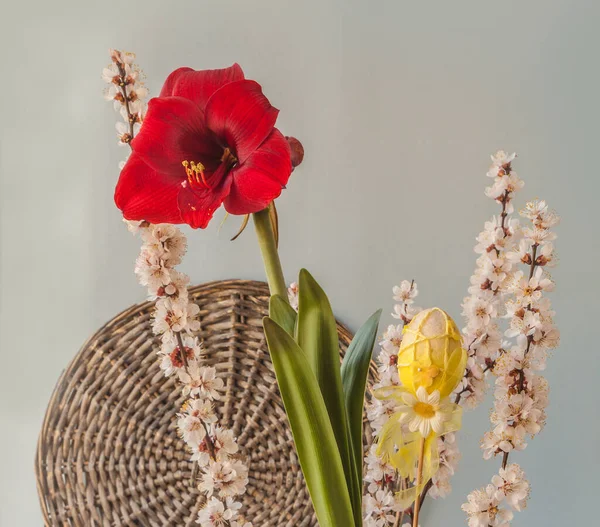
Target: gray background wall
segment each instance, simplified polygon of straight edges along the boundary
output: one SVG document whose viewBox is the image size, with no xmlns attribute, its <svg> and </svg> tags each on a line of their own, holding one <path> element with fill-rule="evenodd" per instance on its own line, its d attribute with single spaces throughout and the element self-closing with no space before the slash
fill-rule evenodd
<svg viewBox="0 0 600 527">
<path fill-rule="evenodd" d="M 420 305 L 440 305 L 457 317 L 474 263 L 473 238 L 496 208 L 483 194 L 490 153 L 499 148 L 520 152 L 516 168 L 527 184 L 516 203 L 522 206 L 526 197 L 545 197 L 564 218 L 557 243 L 561 261 L 554 274 L 558 286 L 553 298 L 563 343 L 548 363 L 551 398 L 548 426 L 524 453 L 513 456 L 529 473 L 533 497 L 526 511 L 517 515 L 514 526 L 592 525 L 597 510 L 598 480 L 598 298 L 598 162 L 600 3 L 591 0 L 410 2 L 402 1 L 191 1 L 55 2 L 3 2 L 0 33 L 2 59 L 0 172 L 1 194 L 0 525 L 5 527 L 41 525 L 33 473 L 34 450 L 45 407 L 57 377 L 88 335 L 119 311 L 145 296 L 131 272 L 139 243 L 127 233 L 111 200 L 121 153 L 114 136 L 115 114 L 101 96 L 100 70 L 107 62 L 108 46 L 136 51 L 154 95 L 169 72 L 177 66 L 220 67 L 239 61 L 249 77 L 259 80 L 273 103 L 281 109 L 280 129 L 303 140 L 307 158 L 279 202 L 283 260 L 289 282 L 302 265 L 310 269 L 326 288 L 340 318 L 354 328 L 377 307 L 392 310 L 391 287 L 404 278 L 416 278 L 422 291 Z M 190 250 L 183 267 L 196 282 L 232 277 L 262 279 L 263 271 L 252 229 L 234 244 L 227 241 L 239 223 L 231 220 L 218 232 L 219 217 L 206 231 L 190 232 Z M 500 462 L 483 462 L 477 441 L 488 427 L 488 404 L 467 415 L 460 439 L 463 458 L 451 498 L 428 505 L 424 526 L 459 526 L 465 523 L 460 507 L 470 489 L 487 483 Z"/>
</svg>

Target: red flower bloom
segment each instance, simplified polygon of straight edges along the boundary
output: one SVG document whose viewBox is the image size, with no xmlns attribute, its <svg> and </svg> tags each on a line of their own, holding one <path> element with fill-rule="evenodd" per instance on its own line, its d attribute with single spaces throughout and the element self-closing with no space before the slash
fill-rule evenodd
<svg viewBox="0 0 600 527">
<path fill-rule="evenodd" d="M 260 84 L 246 79 L 240 67 L 235 63 L 230 69 L 195 71 L 189 68 L 180 68 L 169 75 L 159 96 L 151 100 L 141 130 L 131 143 L 132 153 L 121 173 L 115 192 L 115 201 L 126 219 L 148 221 L 152 223 L 186 223 L 195 228 L 205 228 L 222 203 L 230 214 L 247 214 L 262 210 L 282 192 L 292 171 L 291 151 L 286 138 L 274 127 L 278 112 L 263 94 Z"/>
</svg>

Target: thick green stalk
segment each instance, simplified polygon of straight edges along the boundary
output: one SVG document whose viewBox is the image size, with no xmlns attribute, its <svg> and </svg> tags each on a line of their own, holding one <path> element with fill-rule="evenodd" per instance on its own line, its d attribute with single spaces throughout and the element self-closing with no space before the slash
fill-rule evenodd
<svg viewBox="0 0 600 527">
<path fill-rule="evenodd" d="M 263 260 L 268 283 L 271 295 L 280 295 L 288 303 L 287 288 L 283 273 L 269 214 L 268 208 L 258 212 L 253 214 L 255 228 Z"/>
</svg>

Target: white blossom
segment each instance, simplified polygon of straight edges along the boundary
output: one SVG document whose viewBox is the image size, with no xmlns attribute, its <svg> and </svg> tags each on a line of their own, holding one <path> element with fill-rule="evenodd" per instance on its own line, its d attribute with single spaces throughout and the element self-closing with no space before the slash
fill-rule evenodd
<svg viewBox="0 0 600 527">
<path fill-rule="evenodd" d="M 205 397 L 211 400 L 218 400 L 221 396 L 219 392 L 223 389 L 224 385 L 222 378 L 216 376 L 216 369 L 213 367 L 203 367 L 197 362 L 193 362 L 185 369 L 178 371 L 179 379 L 183 386 L 183 394 L 198 397 Z"/>
<path fill-rule="evenodd" d="M 186 362 L 191 362 L 199 359 L 202 352 L 202 347 L 196 338 L 187 335 L 182 338 L 184 348 L 185 356 L 183 356 L 179 346 L 179 343 L 174 335 L 169 334 L 169 338 L 163 338 L 159 355 L 161 357 L 160 366 L 166 376 L 170 376 L 185 367 Z"/>
<path fill-rule="evenodd" d="M 237 518 L 239 509 L 241 508 L 241 503 L 235 501 L 231 498 L 227 498 L 224 502 L 213 496 L 205 503 L 203 508 L 199 511 L 196 522 L 203 527 L 231 527 Z"/>
<path fill-rule="evenodd" d="M 402 333 L 403 325 L 389 325 L 386 331 L 384 332 L 382 340 L 379 343 L 383 350 L 390 356 L 397 355 L 399 350 L 402 339 Z"/>
<path fill-rule="evenodd" d="M 158 289 L 170 283 L 171 279 L 171 269 L 168 268 L 160 255 L 143 247 L 141 252 L 136 261 L 135 272 L 141 285 L 147 286 L 151 294 L 155 294 Z"/>
<path fill-rule="evenodd" d="M 503 150 L 499 150 L 494 154 L 490 156 L 492 161 L 492 165 L 487 173 L 488 177 L 498 177 L 498 169 L 502 168 L 511 163 L 516 157 L 516 153 L 509 154 Z"/>
<path fill-rule="evenodd" d="M 209 447 L 206 434 L 197 443 L 192 445 L 192 460 L 197 462 L 202 468 L 212 462 L 211 459 L 220 462 L 230 460 L 239 450 L 233 434 L 232 430 L 222 428 L 217 426 L 213 430 L 210 435 L 211 442 Z"/>
<path fill-rule="evenodd" d="M 527 500 L 529 496 L 529 484 L 522 469 L 516 464 L 511 464 L 505 468 L 501 468 L 498 475 L 493 476 L 492 480 L 492 484 L 495 488 L 494 497 L 500 502 L 504 501 L 513 509 L 520 512 L 526 505 Z"/>
<path fill-rule="evenodd" d="M 368 492 L 372 494 L 376 493 L 381 488 L 389 482 L 393 480 L 395 475 L 395 469 L 390 465 L 384 461 L 381 457 L 377 455 L 377 444 L 375 443 L 371 445 L 365 459 L 365 466 L 366 466 L 364 478 L 365 483 L 368 483 Z"/>
<path fill-rule="evenodd" d="M 528 444 L 525 441 L 525 431 L 522 429 L 517 429 L 512 427 L 508 427 L 501 431 L 494 430 L 486 433 L 483 438 L 481 444 L 484 459 L 489 459 L 498 454 L 508 453 L 514 450 L 524 450 Z"/>
<path fill-rule="evenodd" d="M 291 306 L 294 310 L 298 311 L 298 302 L 299 296 L 298 297 L 299 290 L 299 286 L 297 282 L 292 282 L 288 288 L 288 299 Z"/>
<path fill-rule="evenodd" d="M 476 490 L 469 494 L 467 503 L 463 504 L 462 508 L 467 514 L 469 527 L 509 527 L 514 514 L 509 510 L 499 507 L 501 502 L 496 498 L 496 489 L 493 485 L 489 485 L 485 488 Z"/>
<path fill-rule="evenodd" d="M 181 435 L 184 440 L 192 450 L 198 446 L 205 438 L 207 425 L 213 424 L 217 421 L 212 402 L 207 399 L 189 399 L 182 408 L 182 412 L 178 416 L 177 426 Z"/>
<path fill-rule="evenodd" d="M 393 493 L 388 490 L 381 489 L 372 494 L 366 495 L 364 499 L 364 507 L 365 517 L 372 520 L 371 524 L 378 527 L 382 527 L 391 524 L 395 521 L 395 513 L 397 509 Z"/>
<path fill-rule="evenodd" d="M 393 317 L 402 320 L 404 324 L 408 324 L 416 314 L 418 314 L 422 309 L 411 304 L 396 304 L 394 307 L 394 311 L 392 314 Z"/>
<path fill-rule="evenodd" d="M 168 267 L 173 267 L 181 263 L 183 257 L 187 249 L 187 242 L 186 238 L 183 234 L 176 226 L 169 224 L 158 224 L 156 225 L 150 225 L 148 229 L 143 230 L 141 235 L 145 249 L 159 255 Z"/>
<path fill-rule="evenodd" d="M 443 498 L 449 495 L 452 489 L 450 481 L 456 470 L 461 457 L 461 455 L 457 445 L 456 438 L 454 433 L 449 433 L 440 438 L 437 438 L 440 460 L 440 464 L 437 472 L 433 475 L 432 480 L 433 484 L 429 493 L 432 498 Z"/>
<path fill-rule="evenodd" d="M 393 299 L 402 304 L 412 304 L 414 300 L 418 295 L 418 291 L 417 287 L 414 283 L 407 280 L 403 280 L 399 286 L 393 286 Z"/>
<path fill-rule="evenodd" d="M 165 299 L 159 299 L 156 303 L 156 308 L 153 326 L 154 333 L 159 334 L 163 334 L 167 333 L 170 339 L 172 332 L 181 332 L 185 330 L 188 319 L 187 307 L 187 303 L 179 302 L 175 300 Z"/>
<path fill-rule="evenodd" d="M 221 462 L 217 461 L 208 465 L 202 476 L 198 489 L 210 496 L 216 493 L 222 498 L 232 497 L 244 493 L 248 480 L 247 476 L 248 471 L 245 465 L 237 461 L 229 461 Z"/>
</svg>

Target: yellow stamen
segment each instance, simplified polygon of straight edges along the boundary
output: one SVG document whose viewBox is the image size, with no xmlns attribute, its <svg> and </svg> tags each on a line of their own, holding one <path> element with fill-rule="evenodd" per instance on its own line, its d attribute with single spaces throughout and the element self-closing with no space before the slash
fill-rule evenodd
<svg viewBox="0 0 600 527">
<path fill-rule="evenodd" d="M 211 188 L 206 179 L 204 172 L 205 168 L 203 164 L 199 162 L 190 161 L 182 161 L 182 165 L 184 166 L 188 180 L 191 185 L 199 185 L 203 186 L 207 188 Z"/>
</svg>

